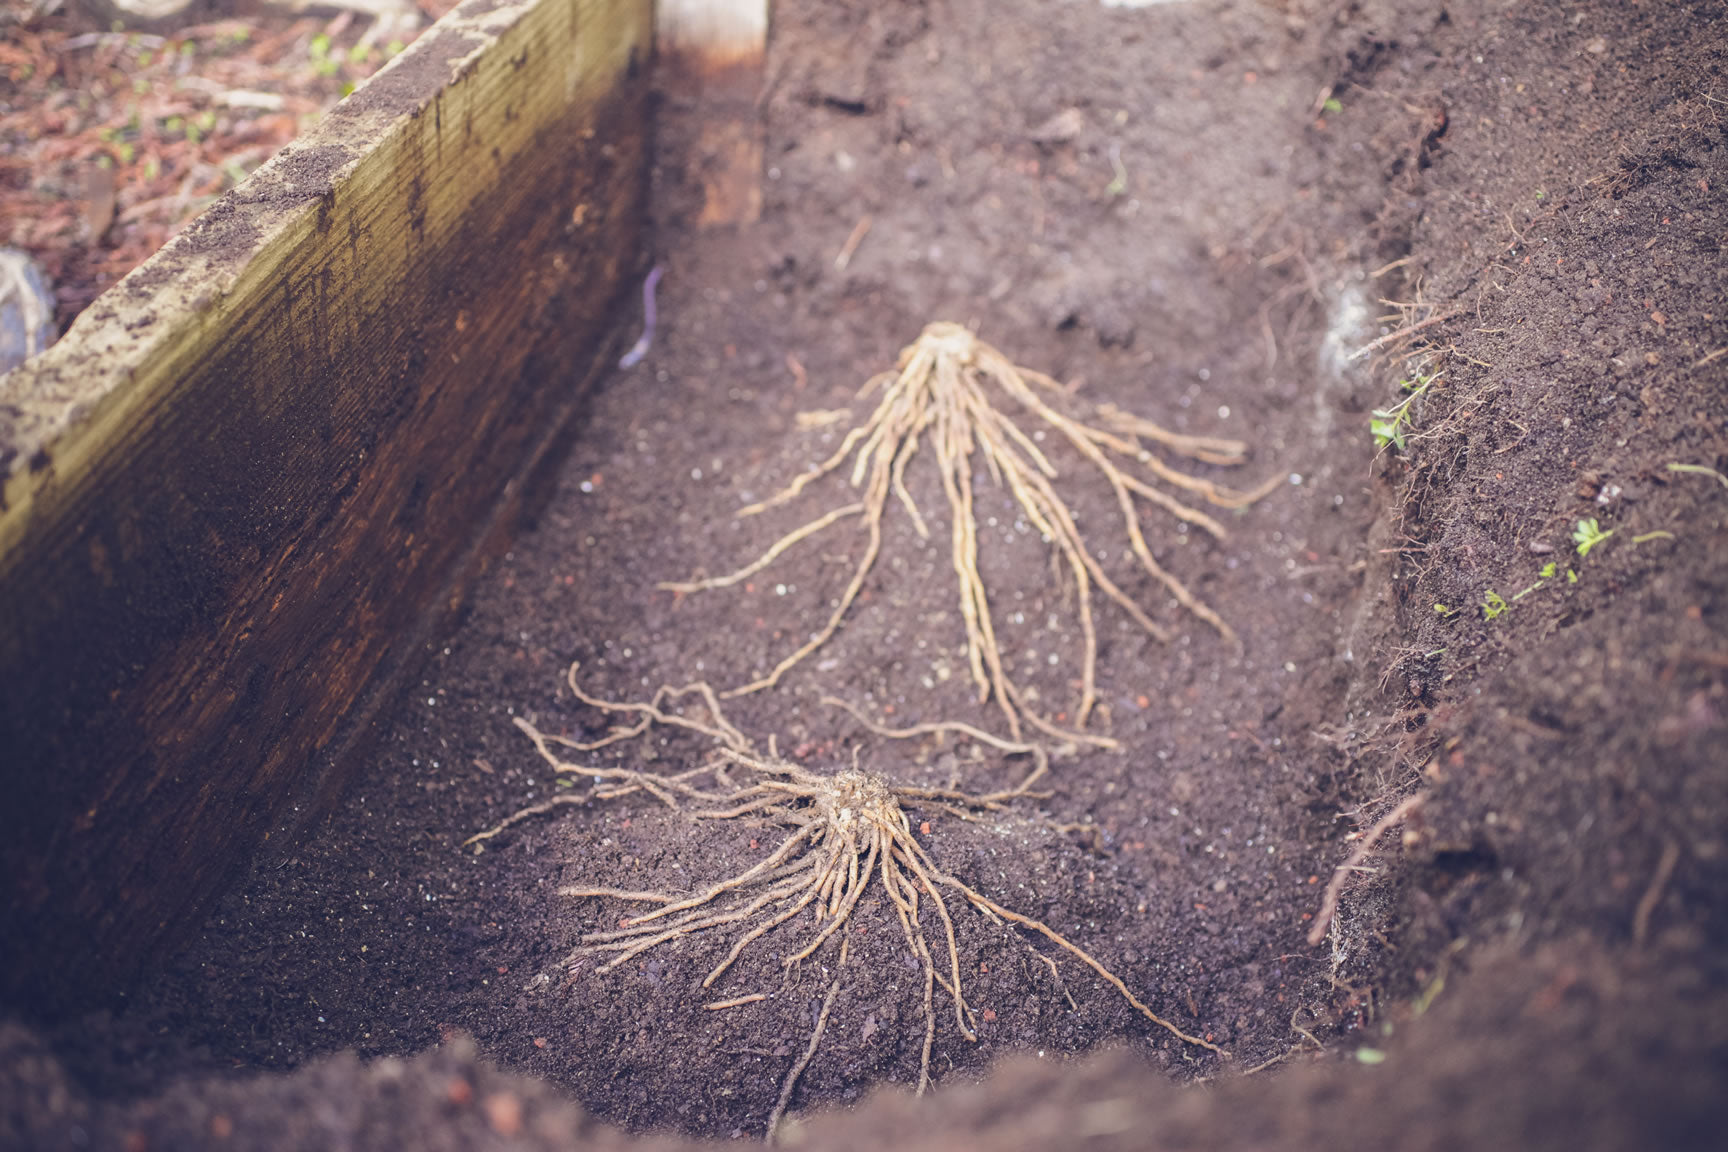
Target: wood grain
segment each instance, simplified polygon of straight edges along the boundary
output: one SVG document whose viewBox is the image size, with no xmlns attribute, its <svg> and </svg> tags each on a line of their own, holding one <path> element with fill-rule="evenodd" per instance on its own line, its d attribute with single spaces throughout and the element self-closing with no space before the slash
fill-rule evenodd
<svg viewBox="0 0 1728 1152">
<path fill-rule="evenodd" d="M 7 885 L 0 917 L 0 995 L 38 1011 L 111 995 L 176 935 L 267 838 L 323 812 L 357 766 L 367 722 L 503 539 L 530 474 L 548 458 L 587 384 L 615 357 L 614 307 L 635 288 L 645 189 L 647 80 L 653 20 L 649 0 L 471 0 L 91 307 L 49 353 L 0 381 L 0 859 Z"/>
</svg>

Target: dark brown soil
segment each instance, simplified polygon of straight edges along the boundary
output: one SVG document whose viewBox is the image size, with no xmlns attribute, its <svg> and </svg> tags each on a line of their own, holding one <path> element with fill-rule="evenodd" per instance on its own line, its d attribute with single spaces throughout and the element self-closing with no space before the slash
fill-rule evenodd
<svg viewBox="0 0 1728 1152">
<path fill-rule="evenodd" d="M 766 518 L 733 518 L 831 450 L 795 414 L 842 406 L 931 319 L 961 320 L 1019 362 L 1179 430 L 1251 441 L 1250 479 L 1289 477 L 1218 543 L 1147 513 L 1153 547 L 1241 633 L 1235 649 L 1132 571 L 1107 492 L 1077 460 L 1054 456 L 1091 546 L 1177 636 L 1161 645 L 1102 602 L 1099 730 L 1122 747 L 1059 757 L 1050 795 L 979 825 L 914 811 L 930 853 L 968 883 L 1072 936 L 1174 1023 L 1231 1051 L 1227 1064 L 1154 1028 L 1086 970 L 967 910 L 956 923 L 979 1042 L 938 1019 L 939 1109 L 893 1099 L 795 1129 L 818 1147 L 1267 1146 L 1704 1147 L 1728 1071 L 1723 945 L 1728 932 L 1728 481 L 1672 462 L 1728 472 L 1728 35 L 1723 4 L 1178 4 L 1135 10 L 1009 2 L 778 4 L 769 66 L 765 218 L 740 232 L 692 232 L 694 108 L 665 101 L 656 197 L 660 324 L 651 354 L 597 395 L 536 529 L 520 541 L 379 738 L 376 768 L 314 837 L 269 850 L 174 961 L 109 1013 L 5 1033 L 0 1117 L 25 1143 L 145 1146 L 351 1147 L 617 1144 L 630 1132 L 759 1136 L 835 971 L 833 949 L 783 977 L 771 935 L 706 995 L 698 985 L 728 941 L 696 936 L 603 976 L 562 962 L 580 936 L 622 915 L 616 903 L 555 896 L 572 881 L 680 889 L 748 866 L 758 828 L 690 821 L 640 797 L 565 807 L 466 854 L 460 841 L 555 787 L 511 716 L 589 739 L 607 722 L 560 686 L 570 661 L 598 694 L 641 699 L 663 682 L 744 683 L 822 624 L 863 544 L 844 527 L 793 551 L 748 586 L 675 598 L 655 583 L 733 568 L 848 491 L 839 480 Z M 969 691 L 947 548 L 891 516 L 883 559 L 841 633 L 775 691 L 737 700 L 731 719 L 816 769 L 863 764 L 900 781 L 996 786 L 1012 769 L 961 744 L 884 742 L 820 700 L 836 694 L 895 724 L 951 718 L 1000 729 Z M 863 910 L 829 1029 L 794 1098 L 795 1111 L 845 1104 L 918 1078 L 921 977 L 884 905 Z M 1052 715 L 1074 706 L 1078 651 L 1072 605 L 1006 496 L 982 479 L 983 564 L 1006 619 L 1003 649 Z M 1352 872 L 1328 940 L 1306 940 L 1350 837 L 1418 794 L 1417 810 Z M 1396 446 L 1377 447 L 1368 422 L 1417 371 L 1438 372 Z M 699 741 L 655 737 L 595 755 L 671 771 L 701 754 Z M 1587 517 L 1614 534 L 1582 556 L 1570 536 Z M 770 999 L 716 1013 L 704 1001 L 759 989 Z M 835 257 L 866 215 L 871 225 L 843 272 Z M 934 479 L 913 478 L 923 509 L 942 506 Z"/>
</svg>

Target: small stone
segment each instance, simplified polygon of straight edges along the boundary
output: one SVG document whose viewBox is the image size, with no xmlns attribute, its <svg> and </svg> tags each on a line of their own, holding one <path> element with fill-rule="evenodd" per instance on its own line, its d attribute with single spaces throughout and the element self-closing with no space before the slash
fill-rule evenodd
<svg viewBox="0 0 1728 1152">
<path fill-rule="evenodd" d="M 511 1137 L 521 1132 L 523 1111 L 521 1099 L 513 1092 L 501 1091 L 487 1096 L 482 1104 L 489 1124 L 500 1136 Z"/>
<path fill-rule="evenodd" d="M 1031 139 L 1038 144 L 1048 146 L 1070 142 L 1079 137 L 1085 126 L 1084 115 L 1078 107 L 1070 107 L 1054 115 L 1031 132 Z"/>
</svg>

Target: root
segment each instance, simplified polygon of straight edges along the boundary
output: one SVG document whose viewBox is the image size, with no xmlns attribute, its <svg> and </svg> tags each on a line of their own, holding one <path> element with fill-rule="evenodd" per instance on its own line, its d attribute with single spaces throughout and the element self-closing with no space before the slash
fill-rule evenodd
<svg viewBox="0 0 1728 1152">
<path fill-rule="evenodd" d="M 803 1055 L 785 1077 L 777 1103 L 768 1120 L 765 1143 L 774 1144 L 777 1132 L 798 1080 L 817 1052 L 836 998 L 841 986 L 841 978 L 837 975 L 826 993 L 808 1045 Z M 848 941 L 843 940 L 840 959 L 836 969 L 844 969 L 846 962 Z"/>
<path fill-rule="evenodd" d="M 1344 862 L 1336 867 L 1323 895 L 1321 906 L 1308 935 L 1308 941 L 1311 946 L 1318 946 L 1325 938 L 1334 921 L 1345 882 L 1362 862 L 1385 832 L 1418 810 L 1426 798 L 1424 792 L 1406 798 L 1384 815 L 1362 838 Z"/>
<path fill-rule="evenodd" d="M 933 323 L 901 353 L 898 369 L 871 378 L 860 395 L 883 394 L 869 417 L 848 431 L 837 451 L 776 494 L 739 512 L 748 517 L 793 501 L 810 485 L 838 471 L 851 459 L 850 483 L 863 497 L 814 518 L 782 536 L 752 563 L 725 576 L 659 585 L 662 589 L 687 593 L 727 587 L 763 570 L 791 548 L 844 520 L 855 519 L 867 542 L 849 582 L 822 629 L 760 677 L 723 694 L 730 698 L 769 688 L 835 635 L 882 551 L 882 522 L 891 493 L 905 510 L 919 535 L 928 539 L 929 528 L 905 485 L 905 471 L 925 438 L 932 445 L 950 516 L 950 552 L 965 626 L 969 668 L 981 704 L 994 696 L 1015 741 L 1026 725 L 1055 738 L 1108 746 L 1109 740 L 1065 729 L 1030 712 L 1001 655 L 987 587 L 981 575 L 973 487 L 973 456 L 980 455 L 993 480 L 1010 491 L 1027 520 L 1051 544 L 1073 583 L 1082 643 L 1080 698 L 1074 710 L 1074 729 L 1083 729 L 1096 702 L 1097 637 L 1091 608 L 1094 585 L 1151 636 L 1163 642 L 1170 634 L 1112 580 L 1089 549 L 1055 483 L 1060 475 L 1030 434 L 997 407 L 992 393 L 1003 393 L 1043 426 L 1057 432 L 1111 485 L 1130 549 L 1139 565 L 1186 610 L 1235 644 L 1235 633 L 1218 614 L 1157 561 L 1140 527 L 1137 498 L 1221 539 L 1226 529 L 1214 518 L 1118 465 L 1118 458 L 1138 464 L 1157 482 L 1230 510 L 1247 506 L 1277 488 L 1278 477 L 1243 493 L 1175 469 L 1156 456 L 1147 444 L 1214 466 L 1240 466 L 1248 449 L 1240 441 L 1181 435 L 1107 405 L 1098 412 L 1104 428 L 1079 422 L 1055 410 L 1040 394 L 1062 391 L 1051 378 L 1014 364 L 959 324 Z"/>
<path fill-rule="evenodd" d="M 712 988 L 749 947 L 774 930 L 800 921 L 805 938 L 782 949 L 787 973 L 842 935 L 839 969 L 847 965 L 849 928 L 865 892 L 875 886 L 893 908 L 905 944 L 924 970 L 923 1030 L 918 1089 L 927 1089 L 937 1022 L 937 990 L 948 997 L 957 1031 L 975 1041 L 974 1014 L 966 999 L 951 899 L 956 895 L 989 919 L 1037 934 L 1099 975 L 1143 1017 L 1186 1043 L 1228 1057 L 1228 1053 L 1159 1016 L 1097 958 L 1041 921 L 1007 908 L 945 870 L 917 838 L 906 808 L 921 805 L 972 818 L 1026 796 L 1046 770 L 1045 753 L 1034 745 L 1005 741 L 964 725 L 924 725 L 895 731 L 865 722 L 872 730 L 892 737 L 955 733 L 979 740 L 1009 754 L 1032 756 L 1033 768 L 1015 787 L 991 793 L 896 785 L 854 766 L 826 776 L 772 755 L 761 757 L 723 715 L 706 684 L 659 691 L 648 705 L 616 703 L 592 697 L 577 687 L 573 665 L 569 682 L 579 699 L 608 713 L 642 717 L 589 745 L 548 735 L 524 718 L 515 721 L 560 778 L 588 778 L 594 800 L 644 792 L 695 823 L 747 818 L 783 828 L 785 835 L 752 866 L 689 893 L 629 890 L 608 886 L 573 886 L 560 889 L 561 896 L 606 899 L 650 907 L 584 936 L 565 962 L 605 953 L 603 973 L 665 943 L 716 930 L 736 932 L 729 950 L 701 983 Z M 709 737 L 716 747 L 702 766 L 664 777 L 624 768 L 589 767 L 564 759 L 560 751 L 616 742 L 622 732 L 642 734 L 653 724 L 678 725 Z M 772 1139 L 802 1073 L 815 1055 L 843 977 L 837 970 L 805 1054 L 788 1073 L 768 1127 Z M 526 808 L 466 842 L 475 844 L 552 807 L 544 803 Z M 699 698 L 710 710 L 706 720 L 666 712 L 667 700 Z M 758 990 L 711 1001 L 705 1008 L 722 1010 L 770 998 L 772 993 Z M 931 940 L 926 910 L 933 910 L 940 927 Z M 1055 971 L 1055 959 L 1032 950 Z"/>
</svg>

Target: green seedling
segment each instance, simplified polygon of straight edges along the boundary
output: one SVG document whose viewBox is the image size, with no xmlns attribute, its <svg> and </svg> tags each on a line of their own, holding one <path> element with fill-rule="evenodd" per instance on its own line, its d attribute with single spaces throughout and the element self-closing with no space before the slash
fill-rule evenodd
<svg viewBox="0 0 1728 1152">
<path fill-rule="evenodd" d="M 1615 530 L 1602 531 L 1597 518 L 1591 518 L 1578 520 L 1571 537 L 1575 543 L 1577 552 L 1580 558 L 1587 557 L 1591 549 L 1603 543 Z"/>
<path fill-rule="evenodd" d="M 1508 611 L 1510 607 L 1545 586 L 1548 581 L 1556 577 L 1558 570 L 1557 562 L 1551 561 L 1540 569 L 1538 579 L 1509 598 L 1504 597 L 1492 588 L 1486 591 L 1481 607 L 1485 621 L 1491 621 Z M 1441 603 L 1435 603 L 1433 607 L 1436 613 L 1449 618 L 1454 610 Z M 1576 574 L 1568 568 L 1568 583 L 1577 583 Z"/>
<path fill-rule="evenodd" d="M 1377 448 L 1385 448 L 1389 443 L 1401 451 L 1406 447 L 1402 426 L 1402 418 L 1390 419 L 1391 413 L 1377 409 L 1371 422 L 1371 429 Z"/>
<path fill-rule="evenodd" d="M 1412 1012 L 1416 1016 L 1424 1015 L 1445 988 L 1445 973 L 1443 971 L 1434 977 L 1411 1003 Z"/>
<path fill-rule="evenodd" d="M 1544 586 L 1546 579 L 1538 579 L 1536 582 L 1517 593 L 1512 597 L 1510 602 L 1515 603 Z"/>
<path fill-rule="evenodd" d="M 1579 578 L 1575 569 L 1567 568 L 1567 578 L 1568 584 L 1576 584 Z"/>
<path fill-rule="evenodd" d="M 1669 472 L 1705 475 L 1714 477 L 1726 488 L 1728 488 L 1728 476 L 1708 466 L 1671 462 L 1665 466 Z"/>
<path fill-rule="evenodd" d="M 1654 530 L 1643 534 L 1637 535 L 1632 538 L 1632 543 L 1636 545 L 1659 539 L 1676 540 L 1674 533 L 1663 530 Z"/>
<path fill-rule="evenodd" d="M 1109 155 L 1113 171 L 1113 179 L 1104 191 L 1109 198 L 1116 198 L 1126 194 L 1127 190 L 1129 174 L 1121 158 L 1120 146 L 1113 143 L 1110 148 Z"/>
<path fill-rule="evenodd" d="M 1412 423 L 1412 404 L 1425 393 L 1441 374 L 1436 373 L 1428 376 L 1419 375 L 1400 381 L 1400 388 L 1409 394 L 1394 407 L 1374 411 L 1370 426 L 1377 448 L 1384 448 L 1390 444 L 1400 451 L 1404 451 L 1406 444 L 1406 430 Z"/>
<path fill-rule="evenodd" d="M 320 33 L 312 38 L 308 48 L 308 55 L 312 62 L 314 71 L 318 76 L 333 76 L 340 68 L 340 60 L 332 54 L 330 37 L 326 34 Z"/>
<path fill-rule="evenodd" d="M 1341 102 L 1334 97 L 1329 97 L 1323 102 L 1322 107 L 1323 111 L 1330 114 L 1340 114 L 1343 110 L 1343 106 Z"/>
<path fill-rule="evenodd" d="M 1419 1017 L 1425 1014 L 1444 991 L 1452 959 L 1470 943 L 1467 937 L 1461 937 L 1448 946 L 1440 956 L 1438 969 L 1424 989 L 1411 1003 L 1413 1015 Z"/>
<path fill-rule="evenodd" d="M 1509 599 L 1502 597 L 1496 590 L 1487 589 L 1482 606 L 1485 620 L 1491 621 L 1507 611 L 1514 604 L 1544 586 L 1546 580 L 1541 579 L 1516 593 Z"/>
</svg>

